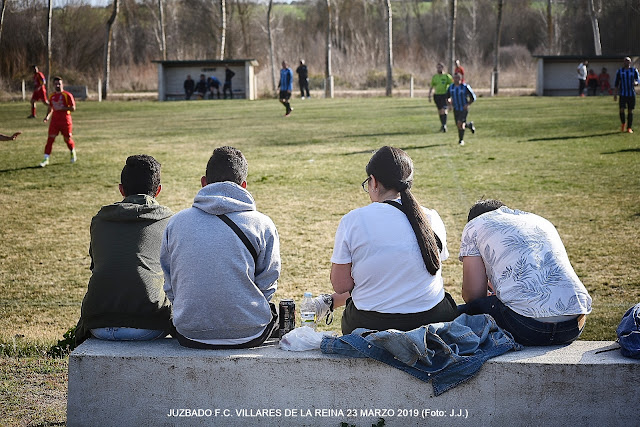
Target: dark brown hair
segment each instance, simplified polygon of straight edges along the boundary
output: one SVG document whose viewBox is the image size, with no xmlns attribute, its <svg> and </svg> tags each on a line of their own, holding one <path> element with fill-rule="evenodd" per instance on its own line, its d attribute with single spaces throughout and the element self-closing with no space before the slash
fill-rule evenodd
<svg viewBox="0 0 640 427">
<path fill-rule="evenodd" d="M 419 203 L 413 195 L 410 189 L 413 181 L 413 162 L 406 152 L 398 148 L 385 146 L 375 152 L 366 167 L 367 175 L 373 175 L 382 186 L 387 189 L 391 189 L 400 192 L 403 211 L 407 217 L 416 236 L 425 266 L 431 275 L 435 275 L 440 267 L 440 257 L 435 234 L 426 216 Z"/>
</svg>

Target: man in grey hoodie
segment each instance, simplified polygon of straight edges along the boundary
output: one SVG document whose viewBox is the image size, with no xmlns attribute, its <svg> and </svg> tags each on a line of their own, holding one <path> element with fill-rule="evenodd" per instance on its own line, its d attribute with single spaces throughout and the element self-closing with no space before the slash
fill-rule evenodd
<svg viewBox="0 0 640 427">
<path fill-rule="evenodd" d="M 195 197 L 193 205 L 171 217 L 164 234 L 160 260 L 165 276 L 164 290 L 172 303 L 175 334 L 181 345 L 194 348 L 247 348 L 261 345 L 277 327 L 277 313 L 271 299 L 276 290 L 280 271 L 279 237 L 275 225 L 269 217 L 257 211 L 253 197 L 246 189 L 248 169 L 247 161 L 240 150 L 226 146 L 215 149 L 207 164 L 206 175 L 201 178 L 202 188 Z"/>
</svg>

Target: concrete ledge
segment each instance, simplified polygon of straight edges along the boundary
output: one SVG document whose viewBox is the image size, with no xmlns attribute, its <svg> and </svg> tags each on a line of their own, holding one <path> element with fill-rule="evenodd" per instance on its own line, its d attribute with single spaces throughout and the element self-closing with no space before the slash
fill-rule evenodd
<svg viewBox="0 0 640 427">
<path fill-rule="evenodd" d="M 341 422 L 367 427 L 384 417 L 385 426 L 461 425 L 486 426 L 585 426 L 636 425 L 640 419 L 640 406 L 637 400 L 640 375 L 640 361 L 622 357 L 616 343 L 580 341 L 564 347 L 531 347 L 519 352 L 511 352 L 488 361 L 476 377 L 440 396 L 434 398 L 432 386 L 396 369 L 373 360 L 323 354 L 319 351 L 287 352 L 279 349 L 275 340 L 261 348 L 244 350 L 199 350 L 180 347 L 176 340 L 119 343 L 89 339 L 70 354 L 67 424 L 71 426 L 171 426 L 175 425 L 266 426 L 339 426 Z"/>
</svg>

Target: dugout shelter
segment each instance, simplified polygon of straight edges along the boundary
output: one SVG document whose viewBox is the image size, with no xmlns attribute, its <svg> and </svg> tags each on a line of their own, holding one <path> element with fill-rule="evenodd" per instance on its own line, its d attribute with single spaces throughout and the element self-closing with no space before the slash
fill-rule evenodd
<svg viewBox="0 0 640 427">
<path fill-rule="evenodd" d="M 259 65 L 255 59 L 237 59 L 233 60 L 194 60 L 152 61 L 157 64 L 158 74 L 158 101 L 185 100 L 184 83 L 187 75 L 191 75 L 192 79 L 197 83 L 202 73 L 207 77 L 214 76 L 221 81 L 220 92 L 225 80 L 225 68 L 227 67 L 235 73 L 232 82 L 233 99 L 244 99 L 253 100 L 257 98 L 256 80 L 254 68 Z"/>
<path fill-rule="evenodd" d="M 607 69 L 609 76 L 610 87 L 614 88 L 615 77 L 617 70 L 623 66 L 623 57 L 630 56 L 634 67 L 640 67 L 640 55 L 635 55 L 593 56 L 545 56 L 533 55 L 537 60 L 536 95 L 541 96 L 577 96 L 579 86 L 577 72 L 578 65 L 585 59 L 589 61 L 588 69 L 593 69 L 598 76 L 604 66 Z"/>
</svg>

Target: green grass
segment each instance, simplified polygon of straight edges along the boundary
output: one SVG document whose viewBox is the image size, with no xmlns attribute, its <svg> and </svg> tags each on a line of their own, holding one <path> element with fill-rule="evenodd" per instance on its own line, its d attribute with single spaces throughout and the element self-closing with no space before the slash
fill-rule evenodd
<svg viewBox="0 0 640 427">
<path fill-rule="evenodd" d="M 364 167 L 374 149 L 386 144 L 404 148 L 415 161 L 415 193 L 423 205 L 437 209 L 446 224 L 451 258 L 444 263 L 445 287 L 460 302 L 461 264 L 456 257 L 469 206 L 480 197 L 498 197 L 510 206 L 540 214 L 557 225 L 575 269 L 594 298 L 593 310 L 582 339 L 615 339 L 615 328 L 625 310 L 640 299 L 637 228 L 640 224 L 639 136 L 619 133 L 618 114 L 611 98 L 513 98 L 480 98 L 470 114 L 479 132 L 466 136 L 467 146 L 459 148 L 455 128 L 446 134 L 438 134 L 439 122 L 435 107 L 424 99 L 382 98 L 293 101 L 294 114 L 285 120 L 283 107 L 276 101 L 182 102 L 80 102 L 73 117 L 79 162 L 70 166 L 64 141 L 58 136 L 49 168 L 38 169 L 48 128 L 39 120 L 26 120 L 27 103 L 0 104 L 1 132 L 24 131 L 17 143 L 5 142 L 0 145 L 0 350 L 8 355 L 38 354 L 56 342 L 77 321 L 89 274 L 89 222 L 100 206 L 120 199 L 117 187 L 121 168 L 127 155 L 147 152 L 163 163 L 163 190 L 158 200 L 177 211 L 190 206 L 212 149 L 221 145 L 234 145 L 244 152 L 250 164 L 249 187 L 260 209 L 274 219 L 281 237 L 283 269 L 276 298 L 300 298 L 306 289 L 316 293 L 332 291 L 328 277 L 334 232 L 342 215 L 369 202 L 359 185 L 365 177 Z M 339 330 L 339 315 L 330 329 Z"/>
</svg>

